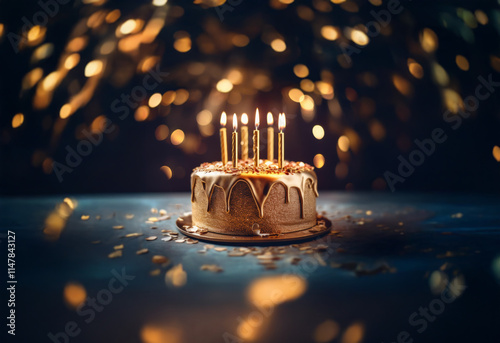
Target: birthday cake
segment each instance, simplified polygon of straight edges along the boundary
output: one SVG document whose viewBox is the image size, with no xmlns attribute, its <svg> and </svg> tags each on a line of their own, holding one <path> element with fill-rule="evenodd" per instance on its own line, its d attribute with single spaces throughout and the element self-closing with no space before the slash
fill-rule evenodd
<svg viewBox="0 0 500 343">
<path fill-rule="evenodd" d="M 317 178 L 313 167 L 302 162 L 285 162 L 280 170 L 277 163 L 269 161 L 262 163 L 255 169 L 252 160 L 240 161 L 235 169 L 230 161 L 225 165 L 221 162 L 205 163 L 194 169 L 191 178 L 192 225 L 216 233 L 232 235 L 260 235 L 289 233 L 307 229 L 313 227 L 317 222 L 316 205 L 317 189 Z"/>
</svg>

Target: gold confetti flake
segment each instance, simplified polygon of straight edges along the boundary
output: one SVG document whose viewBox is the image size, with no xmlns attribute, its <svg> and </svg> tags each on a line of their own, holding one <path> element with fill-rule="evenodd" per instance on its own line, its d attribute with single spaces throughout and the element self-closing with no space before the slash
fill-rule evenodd
<svg viewBox="0 0 500 343">
<path fill-rule="evenodd" d="M 117 250 L 113 252 L 109 254 L 108 253 L 108 258 L 114 258 L 121 257 L 122 255 L 122 250 Z"/>
<path fill-rule="evenodd" d="M 146 241 L 153 241 L 157 239 L 157 236 L 150 236 L 146 238 Z"/>
<path fill-rule="evenodd" d="M 85 221 L 89 220 L 90 216 L 88 215 L 82 215 L 81 218 L 82 221 Z"/>
<path fill-rule="evenodd" d="M 93 244 L 99 244 L 102 242 L 100 240 L 96 240 L 91 242 Z"/>
<path fill-rule="evenodd" d="M 166 216 L 167 215 L 167 211 L 163 209 L 160 209 L 159 212 L 160 216 Z"/>
<path fill-rule="evenodd" d="M 146 248 L 142 249 L 141 249 L 137 251 L 136 252 L 137 255 L 140 255 L 148 253 L 150 251 Z"/>
<path fill-rule="evenodd" d="M 147 221 L 148 224 L 149 222 L 152 223 L 158 222 L 158 218 L 156 217 L 149 217 Z"/>
<path fill-rule="evenodd" d="M 220 252 L 227 251 L 227 248 L 223 247 L 217 247 L 215 248 L 214 249 L 214 250 Z"/>
<path fill-rule="evenodd" d="M 200 268 L 200 270 L 205 271 L 209 271 L 214 273 L 218 273 L 223 272 L 223 269 L 221 267 L 214 264 L 210 265 L 202 265 Z"/>
<path fill-rule="evenodd" d="M 161 271 L 160 269 L 155 269 L 149 272 L 151 273 L 148 273 L 152 276 L 156 276 L 160 275 Z"/>
<path fill-rule="evenodd" d="M 451 216 L 452 218 L 456 218 L 458 219 L 463 217 L 463 213 L 459 213 L 461 212 L 453 214 Z"/>
<path fill-rule="evenodd" d="M 124 229 L 124 226 L 122 225 L 116 225 L 112 227 L 113 229 L 118 230 Z"/>
<path fill-rule="evenodd" d="M 186 243 L 189 244 L 196 244 L 200 241 L 191 238 L 187 238 L 189 239 L 186 239 Z"/>
<path fill-rule="evenodd" d="M 128 233 L 130 234 L 126 234 L 125 237 L 136 237 L 144 235 L 141 233 Z"/>
<path fill-rule="evenodd" d="M 126 214 L 125 217 L 127 220 L 133 219 L 135 215 L 133 214 Z"/>
<path fill-rule="evenodd" d="M 160 240 L 167 242 L 172 240 L 174 238 L 171 236 L 167 236 L 163 238 Z"/>
<path fill-rule="evenodd" d="M 156 208 L 151 208 L 151 213 L 155 213 L 154 214 L 158 213 L 158 209 Z"/>
<path fill-rule="evenodd" d="M 247 255 L 245 254 L 247 253 L 237 250 L 232 250 L 234 251 L 229 251 L 228 254 L 229 257 L 239 257 Z"/>
<path fill-rule="evenodd" d="M 124 248 L 124 246 L 125 245 L 122 244 L 114 246 L 114 250 L 120 250 Z"/>
<path fill-rule="evenodd" d="M 169 259 L 164 256 L 160 255 L 154 255 L 152 258 L 152 262 L 156 264 L 165 264 L 169 262 Z"/>
<path fill-rule="evenodd" d="M 182 239 L 178 239 L 174 241 L 177 243 L 183 243 L 187 240 L 180 238 Z"/>
</svg>

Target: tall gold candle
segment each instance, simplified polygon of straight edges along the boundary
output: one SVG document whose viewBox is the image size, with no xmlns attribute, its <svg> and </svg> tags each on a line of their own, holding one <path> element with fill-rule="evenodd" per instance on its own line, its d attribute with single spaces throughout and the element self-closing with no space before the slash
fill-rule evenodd
<svg viewBox="0 0 500 343">
<path fill-rule="evenodd" d="M 279 169 L 282 169 L 284 164 L 284 135 L 283 131 L 286 126 L 286 120 L 285 115 L 286 114 L 282 113 L 279 116 L 279 129 L 280 131 L 278 135 L 278 165 Z"/>
<path fill-rule="evenodd" d="M 247 128 L 248 121 L 248 117 L 246 113 L 243 113 L 241 119 L 242 124 L 241 131 L 241 141 L 242 151 L 241 156 L 242 154 L 242 160 L 247 160 L 248 158 L 248 126 Z"/>
<path fill-rule="evenodd" d="M 255 129 L 253 132 L 253 142 L 254 162 L 254 167 L 258 167 L 260 163 L 260 143 L 259 124 L 260 124 L 259 113 L 258 109 L 256 110 L 255 121 Z"/>
<path fill-rule="evenodd" d="M 233 168 L 236 168 L 238 165 L 238 144 L 239 146 L 237 127 L 237 118 L 235 113 L 233 116 L 233 124 L 232 143 L 232 160 Z"/>
<path fill-rule="evenodd" d="M 271 161 L 274 161 L 274 133 L 273 120 L 273 116 L 271 112 L 268 112 L 267 117 L 267 122 L 268 126 L 267 131 L 267 159 Z"/>
<path fill-rule="evenodd" d="M 220 120 L 221 129 L 220 127 L 220 136 L 221 156 L 221 160 L 224 166 L 226 165 L 228 161 L 227 148 L 227 141 L 226 122 L 227 121 L 225 112 L 222 112 Z"/>
</svg>

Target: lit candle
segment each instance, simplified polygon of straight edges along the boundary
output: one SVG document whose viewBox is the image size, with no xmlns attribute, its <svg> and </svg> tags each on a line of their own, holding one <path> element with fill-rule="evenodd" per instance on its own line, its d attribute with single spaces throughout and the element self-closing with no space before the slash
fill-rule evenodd
<svg viewBox="0 0 500 343">
<path fill-rule="evenodd" d="M 273 116 L 271 112 L 268 112 L 267 117 L 267 122 L 268 126 L 267 131 L 267 159 L 271 161 L 274 161 L 274 135 L 273 120 Z"/>
<path fill-rule="evenodd" d="M 286 121 L 285 114 L 280 112 L 279 117 L 279 124 L 278 126 L 280 131 L 278 137 L 278 165 L 279 169 L 283 169 L 284 159 L 284 135 L 283 131 L 286 126 Z"/>
<path fill-rule="evenodd" d="M 226 113 L 222 112 L 220 120 L 220 126 L 221 124 L 220 132 L 220 136 L 221 154 L 221 158 L 223 165 L 226 165 L 228 161 L 227 150 L 227 142 L 226 123 L 227 119 L 226 118 Z"/>
<path fill-rule="evenodd" d="M 238 143 L 239 145 L 237 127 L 238 127 L 236 114 L 233 114 L 233 123 L 232 144 L 232 160 L 233 168 L 236 168 L 238 165 Z"/>
<path fill-rule="evenodd" d="M 254 162 L 254 167 L 258 167 L 260 162 L 260 146 L 259 148 L 260 142 L 259 126 L 260 122 L 259 115 L 259 111 L 260 110 L 256 109 L 255 120 L 255 129 L 253 132 L 253 142 Z"/>
<path fill-rule="evenodd" d="M 241 119 L 242 125 L 241 130 L 241 134 L 242 156 L 242 160 L 247 160 L 248 158 L 248 126 L 247 128 L 248 121 L 248 117 L 246 113 L 243 113 Z"/>
</svg>

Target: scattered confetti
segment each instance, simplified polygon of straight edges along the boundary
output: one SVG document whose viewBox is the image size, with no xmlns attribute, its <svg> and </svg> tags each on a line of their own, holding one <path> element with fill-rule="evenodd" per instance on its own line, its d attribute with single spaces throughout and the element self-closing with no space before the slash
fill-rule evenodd
<svg viewBox="0 0 500 343">
<path fill-rule="evenodd" d="M 141 249 L 137 251 L 136 252 L 137 255 L 140 255 L 148 253 L 150 251 L 146 248 L 142 249 Z"/>
</svg>

